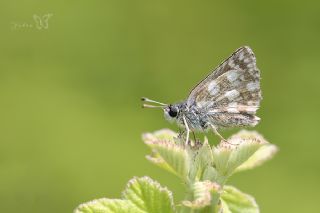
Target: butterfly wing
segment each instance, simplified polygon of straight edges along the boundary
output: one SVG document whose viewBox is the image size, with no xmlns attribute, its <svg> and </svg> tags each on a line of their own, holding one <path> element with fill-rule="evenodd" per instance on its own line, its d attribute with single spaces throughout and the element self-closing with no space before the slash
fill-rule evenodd
<svg viewBox="0 0 320 213">
<path fill-rule="evenodd" d="M 252 51 L 249 47 L 245 46 L 238 49 L 227 59 L 223 62 L 210 74 L 195 87 L 191 92 L 187 100 L 188 107 L 195 106 L 201 111 L 204 112 L 214 120 L 220 126 L 238 126 L 237 122 L 240 122 L 239 125 L 255 125 L 259 119 L 254 115 L 259 106 L 261 100 L 260 79 L 260 72 L 256 65 L 256 59 Z"/>
<path fill-rule="evenodd" d="M 38 15 L 34 14 L 33 17 L 34 20 L 36 24 L 36 28 L 39 29 L 43 28 L 41 27 L 42 25 L 42 21 L 40 17 Z"/>
<path fill-rule="evenodd" d="M 43 14 L 42 20 L 42 24 L 44 29 L 48 29 L 49 25 L 48 20 L 49 22 L 49 18 L 53 15 L 51 14 L 45 14 L 44 16 Z"/>
</svg>

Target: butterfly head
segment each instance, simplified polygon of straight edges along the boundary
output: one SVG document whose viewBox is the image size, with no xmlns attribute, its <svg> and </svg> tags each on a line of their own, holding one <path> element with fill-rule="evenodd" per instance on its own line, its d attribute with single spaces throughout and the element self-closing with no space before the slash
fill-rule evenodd
<svg viewBox="0 0 320 213">
<path fill-rule="evenodd" d="M 166 104 L 156 101 L 147 98 L 143 98 L 141 99 L 143 102 L 156 104 L 158 105 L 143 104 L 143 107 L 146 108 L 159 108 L 163 109 L 165 118 L 169 121 L 174 121 L 179 115 L 179 105 L 177 104 Z"/>
<path fill-rule="evenodd" d="M 179 115 L 179 109 L 178 105 L 172 104 L 169 105 L 165 107 L 164 108 L 164 114 L 165 118 L 169 121 L 174 121 Z"/>
</svg>

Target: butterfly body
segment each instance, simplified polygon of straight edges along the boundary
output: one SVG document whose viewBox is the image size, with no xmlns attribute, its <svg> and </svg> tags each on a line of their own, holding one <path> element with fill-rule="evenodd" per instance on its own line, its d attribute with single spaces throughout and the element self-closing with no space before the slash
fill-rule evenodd
<svg viewBox="0 0 320 213">
<path fill-rule="evenodd" d="M 187 130 L 187 142 L 189 131 L 198 131 L 202 132 L 211 129 L 223 139 L 223 138 L 216 130 L 222 128 L 249 126 L 253 126 L 257 125 L 260 119 L 255 114 L 260 104 L 262 97 L 260 87 L 260 72 L 256 65 L 256 59 L 250 47 L 244 46 L 235 51 L 229 58 L 222 62 L 219 66 L 197 85 L 193 89 L 186 100 L 179 103 L 161 106 L 164 110 L 165 117 L 171 121 L 176 121 L 178 125 Z M 144 99 L 150 102 L 159 103 L 148 99 Z"/>
<path fill-rule="evenodd" d="M 170 121 L 174 121 L 181 127 L 185 127 L 184 120 L 183 118 L 185 118 L 188 124 L 190 129 L 193 131 L 205 131 L 206 129 L 206 124 L 208 119 L 206 114 L 205 112 L 201 112 L 198 108 L 194 106 L 188 107 L 186 102 L 182 102 L 180 103 L 174 104 L 167 106 L 169 107 L 165 109 L 165 118 Z M 176 108 L 177 112 L 177 115 L 175 116 L 170 115 L 170 112 L 175 110 Z"/>
</svg>

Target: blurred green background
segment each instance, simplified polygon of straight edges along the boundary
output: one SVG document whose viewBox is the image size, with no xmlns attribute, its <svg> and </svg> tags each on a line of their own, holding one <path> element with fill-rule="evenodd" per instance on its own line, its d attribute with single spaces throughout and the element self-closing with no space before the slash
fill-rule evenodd
<svg viewBox="0 0 320 213">
<path fill-rule="evenodd" d="M 269 141 L 279 146 L 281 150 L 274 159 L 258 169 L 233 176 L 229 183 L 254 196 L 263 212 L 319 212 L 320 143 L 316 136 L 319 127 L 320 29 L 320 5 L 315 1 L 177 1 L 129 0 L 115 1 L 56 1 L 48 2 L 32 0 L 28 1 L 1 1 L 0 6 L 0 156 L 0 212 L 71 212 L 79 203 L 102 197 L 117 198 L 131 177 L 147 175 L 172 189 L 177 200 L 183 198 L 183 187 L 177 178 L 151 165 L 144 157 L 149 151 L 141 140 L 141 133 L 166 127 L 177 129 L 175 125 L 168 124 L 159 110 L 141 110 L 139 98 L 145 96 L 164 102 L 173 102 L 185 99 L 191 88 L 233 51 L 243 45 L 250 45 L 256 54 L 262 77 L 263 102 L 258 114 L 263 120 L 255 129 L 262 133 Z M 42 15 L 52 13 L 48 29 L 36 30 L 32 14 Z M 238 130 L 232 130 L 221 133 L 226 136 Z M 212 143 L 218 139 L 210 134 Z M 33 24 L 28 28 L 22 24 Z"/>
</svg>

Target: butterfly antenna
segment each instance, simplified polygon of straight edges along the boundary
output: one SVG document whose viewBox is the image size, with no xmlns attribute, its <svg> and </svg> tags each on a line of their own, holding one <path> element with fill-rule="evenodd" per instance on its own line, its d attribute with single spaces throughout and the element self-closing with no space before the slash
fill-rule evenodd
<svg viewBox="0 0 320 213">
<path fill-rule="evenodd" d="M 163 106 L 167 106 L 169 104 L 166 104 L 156 101 L 143 97 L 142 96 L 141 101 L 152 103 L 155 103 Z"/>
<path fill-rule="evenodd" d="M 158 106 L 146 104 L 143 104 L 142 107 L 145 108 L 163 108 L 166 106 Z"/>
</svg>

